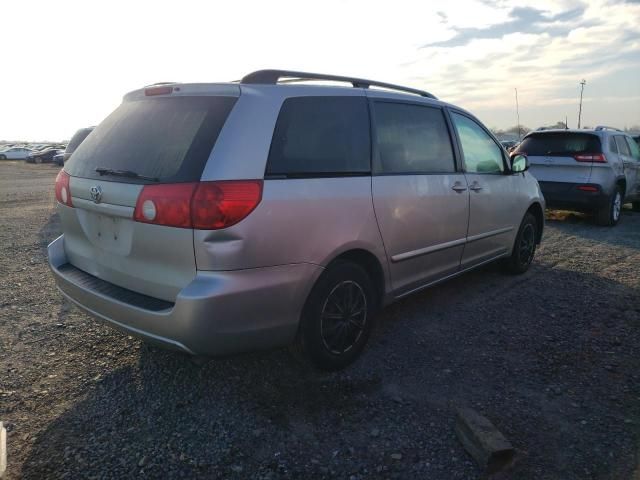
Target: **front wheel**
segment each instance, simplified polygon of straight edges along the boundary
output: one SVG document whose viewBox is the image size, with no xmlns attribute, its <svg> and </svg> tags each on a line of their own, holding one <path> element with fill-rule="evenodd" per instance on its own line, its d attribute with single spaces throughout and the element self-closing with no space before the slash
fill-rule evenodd
<svg viewBox="0 0 640 480">
<path fill-rule="evenodd" d="M 605 206 L 596 211 L 595 218 L 597 224 L 603 226 L 615 226 L 618 222 L 620 218 L 623 202 L 623 194 L 620 187 L 616 187 L 615 191 Z"/>
<path fill-rule="evenodd" d="M 375 290 L 371 281 L 365 270 L 355 263 L 347 262 L 340 262 L 331 266 L 321 275 L 308 298 L 303 311 L 298 340 L 298 344 L 306 358 L 319 369 L 330 371 L 342 369 L 352 363 L 361 353 L 371 333 L 376 302 Z"/>
<path fill-rule="evenodd" d="M 4 154 L 0 154 L 0 160 L 6 160 L 6 156 Z"/>
<path fill-rule="evenodd" d="M 38 157 L 35 157 L 34 163 L 35 162 L 37 164 L 41 164 L 42 162 L 42 158 Z"/>
<path fill-rule="evenodd" d="M 515 274 L 521 274 L 527 271 L 534 258 L 536 247 L 538 225 L 535 216 L 528 212 L 524 217 L 518 231 L 512 253 L 506 262 L 506 268 L 508 272 Z"/>
</svg>

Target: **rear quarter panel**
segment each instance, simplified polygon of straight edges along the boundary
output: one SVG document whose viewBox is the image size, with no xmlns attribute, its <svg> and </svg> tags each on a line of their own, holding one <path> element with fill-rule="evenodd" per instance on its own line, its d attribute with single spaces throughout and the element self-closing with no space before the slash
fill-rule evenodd
<svg viewBox="0 0 640 480">
<path fill-rule="evenodd" d="M 364 249 L 374 254 L 386 271 L 386 259 L 372 204 L 371 191 L 371 176 L 356 177 L 265 180 L 262 202 L 245 220 L 227 229 L 208 231 L 195 231 L 196 262 L 199 270 L 229 270 L 297 263 L 310 263 L 325 266 L 340 253 L 352 249 Z"/>
</svg>

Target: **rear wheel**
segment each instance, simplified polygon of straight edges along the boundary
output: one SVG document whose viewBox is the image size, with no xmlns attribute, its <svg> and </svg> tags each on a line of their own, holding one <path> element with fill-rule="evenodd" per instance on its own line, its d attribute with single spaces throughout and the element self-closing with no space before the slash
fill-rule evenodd
<svg viewBox="0 0 640 480">
<path fill-rule="evenodd" d="M 613 194 L 605 206 L 598 210 L 595 215 L 595 220 L 598 225 L 605 226 L 613 226 L 617 224 L 620 218 L 623 202 L 623 195 L 622 190 L 618 185 Z"/>
<path fill-rule="evenodd" d="M 527 271 L 534 258 L 536 247 L 537 231 L 538 227 L 536 218 L 532 213 L 527 212 L 522 221 L 517 234 L 511 257 L 509 257 L 506 263 L 506 268 L 508 272 L 515 274 L 520 274 Z"/>
<path fill-rule="evenodd" d="M 6 156 L 4 154 L 0 154 L 0 160 L 6 160 Z"/>
<path fill-rule="evenodd" d="M 42 162 L 42 158 L 40 157 L 35 157 L 34 162 L 37 164 L 41 164 Z"/>
<path fill-rule="evenodd" d="M 327 269 L 318 280 L 307 300 L 302 315 L 298 343 L 303 355 L 318 368 L 329 371 L 341 369 L 352 363 L 361 353 L 370 335 L 373 324 L 372 314 L 375 310 L 376 300 L 374 287 L 368 275 L 359 265 L 349 262 L 339 262 Z"/>
</svg>

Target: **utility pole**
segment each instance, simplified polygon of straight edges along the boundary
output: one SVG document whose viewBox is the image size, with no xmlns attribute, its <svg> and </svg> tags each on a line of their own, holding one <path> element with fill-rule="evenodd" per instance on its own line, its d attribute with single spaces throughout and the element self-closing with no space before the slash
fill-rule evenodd
<svg viewBox="0 0 640 480">
<path fill-rule="evenodd" d="M 581 85 L 580 101 L 579 106 L 578 125 L 578 129 L 580 129 L 581 123 L 581 114 L 582 106 L 583 92 L 586 81 L 584 78 L 579 84 Z"/>
<path fill-rule="evenodd" d="M 517 124 L 519 140 L 520 142 L 522 139 L 521 134 L 520 121 L 519 116 L 519 112 L 518 95 L 517 88 L 514 88 L 515 92 L 516 107 L 517 117 Z"/>
</svg>

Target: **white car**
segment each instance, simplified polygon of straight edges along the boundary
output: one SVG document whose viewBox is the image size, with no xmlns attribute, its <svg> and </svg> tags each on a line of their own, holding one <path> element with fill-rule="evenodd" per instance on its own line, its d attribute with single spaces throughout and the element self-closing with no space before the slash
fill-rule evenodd
<svg viewBox="0 0 640 480">
<path fill-rule="evenodd" d="M 13 147 L 0 151 L 0 160 L 18 160 L 25 159 L 33 152 L 31 149 L 23 147 Z"/>
</svg>

